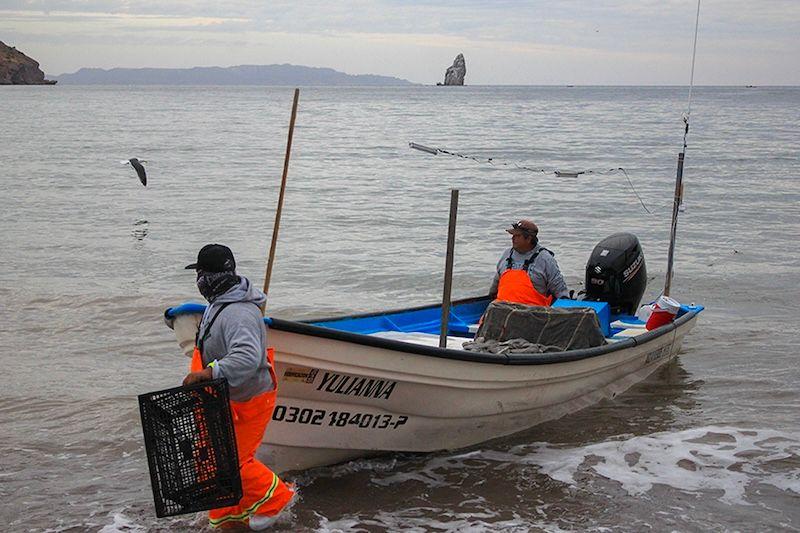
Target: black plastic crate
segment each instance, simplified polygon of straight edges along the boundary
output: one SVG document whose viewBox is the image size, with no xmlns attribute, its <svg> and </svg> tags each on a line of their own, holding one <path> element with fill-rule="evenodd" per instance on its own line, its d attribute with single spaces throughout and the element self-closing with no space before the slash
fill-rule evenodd
<svg viewBox="0 0 800 533">
<path fill-rule="evenodd" d="M 217 379 L 192 385 L 143 394 L 138 397 L 143 431 L 157 517 L 164 517 L 207 510 L 237 504 L 241 498 L 242 492 L 235 435 L 230 408 L 227 379 Z"/>
</svg>

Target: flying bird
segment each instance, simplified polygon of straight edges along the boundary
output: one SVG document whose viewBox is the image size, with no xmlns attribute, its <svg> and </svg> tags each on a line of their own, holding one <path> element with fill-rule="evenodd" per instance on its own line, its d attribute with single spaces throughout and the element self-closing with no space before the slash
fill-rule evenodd
<svg viewBox="0 0 800 533">
<path fill-rule="evenodd" d="M 142 184 L 145 186 L 147 185 L 147 178 L 144 166 L 141 164 L 148 162 L 145 160 L 140 160 L 137 158 L 132 158 L 126 161 L 121 161 L 121 164 L 126 165 L 132 166 L 135 170 Z"/>
</svg>

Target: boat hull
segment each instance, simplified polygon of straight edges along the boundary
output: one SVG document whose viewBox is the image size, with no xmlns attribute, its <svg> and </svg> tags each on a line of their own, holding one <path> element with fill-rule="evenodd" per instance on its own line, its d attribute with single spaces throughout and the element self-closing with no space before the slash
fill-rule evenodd
<svg viewBox="0 0 800 533">
<path fill-rule="evenodd" d="M 627 343 L 600 354 L 561 362 L 543 361 L 538 365 L 535 356 L 508 356 L 496 362 L 459 360 L 373 346 L 272 328 L 269 341 L 276 349 L 276 369 L 280 384 L 277 406 L 258 455 L 277 471 L 300 470 L 391 451 L 422 452 L 460 448 L 519 432 L 548 420 L 554 419 L 625 391 L 677 355 L 684 337 L 697 321 L 694 315 L 645 335 L 641 341 Z"/>
</svg>

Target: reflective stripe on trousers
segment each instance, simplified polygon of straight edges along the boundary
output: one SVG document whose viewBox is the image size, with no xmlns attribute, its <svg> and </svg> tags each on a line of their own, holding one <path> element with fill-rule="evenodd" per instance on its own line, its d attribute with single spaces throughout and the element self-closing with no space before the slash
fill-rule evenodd
<svg viewBox="0 0 800 533">
<path fill-rule="evenodd" d="M 256 451 L 262 442 L 264 433 L 274 410 L 277 393 L 277 380 L 274 370 L 274 350 L 269 347 L 267 355 L 270 366 L 270 373 L 276 388 L 243 402 L 230 401 L 237 446 L 243 496 L 237 505 L 209 510 L 209 521 L 212 528 L 231 523 L 248 521 L 251 515 L 276 516 L 293 497 L 293 490 L 265 465 L 255 457 Z M 195 348 L 191 364 L 191 372 L 202 370 L 202 358 L 199 350 Z"/>
</svg>

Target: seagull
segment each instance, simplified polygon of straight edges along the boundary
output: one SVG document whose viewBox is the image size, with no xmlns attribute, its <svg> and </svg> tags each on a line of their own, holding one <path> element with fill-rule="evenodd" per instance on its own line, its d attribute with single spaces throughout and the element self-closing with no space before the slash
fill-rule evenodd
<svg viewBox="0 0 800 533">
<path fill-rule="evenodd" d="M 147 185 L 147 179 L 145 169 L 142 163 L 146 163 L 146 160 L 140 160 L 134 157 L 126 161 L 121 161 L 121 164 L 128 165 L 128 164 L 134 168 L 142 184 L 145 186 Z"/>
</svg>

